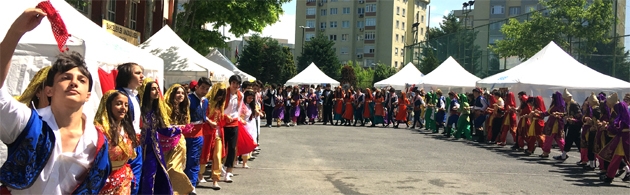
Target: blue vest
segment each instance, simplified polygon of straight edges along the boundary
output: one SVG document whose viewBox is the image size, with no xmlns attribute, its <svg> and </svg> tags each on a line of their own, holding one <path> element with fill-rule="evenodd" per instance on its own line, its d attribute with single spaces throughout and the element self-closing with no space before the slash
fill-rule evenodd
<svg viewBox="0 0 630 195">
<path fill-rule="evenodd" d="M 208 108 L 208 103 L 207 99 L 204 99 L 202 103 L 200 105 L 200 99 L 193 93 L 192 93 L 188 95 L 190 103 L 190 120 L 191 122 L 204 121 L 206 117 L 206 112 Z"/>
<path fill-rule="evenodd" d="M 0 169 L 0 182 L 10 188 L 21 190 L 27 189 L 32 186 L 46 165 L 52 153 L 55 143 L 55 137 L 53 131 L 46 122 L 41 119 L 37 112 L 33 110 L 30 118 L 24 130 L 12 144 L 8 144 L 8 156 L 7 160 Z M 97 154 L 91 167 L 88 169 L 87 176 L 81 184 L 74 190 L 73 194 L 98 194 L 105 184 L 107 179 L 111 172 L 111 166 L 108 153 L 108 141 L 102 132 L 98 131 Z"/>
<path fill-rule="evenodd" d="M 458 103 L 457 99 L 452 99 L 450 105 L 449 106 L 449 110 L 453 110 L 453 107 L 456 106 L 454 105 Z"/>
<path fill-rule="evenodd" d="M 136 154 L 137 154 L 136 158 L 132 159 L 129 160 L 128 163 L 130 166 L 135 177 L 136 178 L 140 178 L 141 176 L 141 171 L 143 159 L 142 154 L 142 150 L 143 152 L 141 145 L 138 145 L 135 149 Z M 135 120 L 134 105 L 131 100 L 131 98 L 127 92 L 124 88 L 120 87 L 115 90 L 117 90 L 127 95 L 128 99 L 129 111 L 133 122 Z M 138 194 L 139 188 L 139 179 L 136 179 L 132 181 L 131 193 L 133 195 Z M 137 102 L 140 102 L 140 99 L 137 95 L 136 98 Z M 137 105 L 135 106 L 139 106 L 141 105 Z"/>
</svg>

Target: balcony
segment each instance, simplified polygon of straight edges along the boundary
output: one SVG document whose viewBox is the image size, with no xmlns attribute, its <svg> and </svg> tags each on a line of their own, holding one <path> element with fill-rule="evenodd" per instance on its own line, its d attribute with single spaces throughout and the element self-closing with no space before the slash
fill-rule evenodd
<svg viewBox="0 0 630 195">
<path fill-rule="evenodd" d="M 313 27 L 309 28 L 305 28 L 305 30 L 304 28 L 305 32 L 314 32 L 315 30 L 315 28 Z"/>
<path fill-rule="evenodd" d="M 314 0 L 310 1 L 307 1 L 306 4 L 308 6 L 316 6 L 317 4 L 318 3 Z"/>
<path fill-rule="evenodd" d="M 375 40 L 364 40 L 364 44 L 374 44 L 375 42 Z"/>
<path fill-rule="evenodd" d="M 365 30 L 376 30 L 376 26 L 365 26 Z"/>
<path fill-rule="evenodd" d="M 364 53 L 363 56 L 366 57 L 374 57 L 375 56 L 374 53 Z"/>
<path fill-rule="evenodd" d="M 316 15 L 306 15 L 306 19 L 312 19 L 316 18 Z"/>
<path fill-rule="evenodd" d="M 365 16 L 376 16 L 376 12 L 365 12 Z"/>
<path fill-rule="evenodd" d="M 365 2 L 370 3 L 377 2 L 377 0 L 365 0 Z"/>
</svg>

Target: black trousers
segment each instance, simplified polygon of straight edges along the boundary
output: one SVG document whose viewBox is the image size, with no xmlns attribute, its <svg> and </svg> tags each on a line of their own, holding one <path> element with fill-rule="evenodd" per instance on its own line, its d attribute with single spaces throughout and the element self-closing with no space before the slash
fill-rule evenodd
<svg viewBox="0 0 630 195">
<path fill-rule="evenodd" d="M 266 125 L 272 125 L 273 123 L 273 113 L 274 107 L 269 106 L 265 106 L 264 109 L 265 109 L 266 121 L 267 121 Z"/>
<path fill-rule="evenodd" d="M 324 116 L 323 122 L 326 123 L 330 122 L 331 124 L 333 121 L 332 113 L 333 107 L 331 106 L 326 106 L 326 104 L 323 108 L 323 118 Z"/>
<path fill-rule="evenodd" d="M 567 134 L 565 137 L 565 141 L 564 150 L 565 152 L 569 152 L 571 149 L 574 142 L 576 146 L 578 148 L 580 148 L 581 137 L 581 131 L 582 125 L 568 124 L 567 125 Z"/>
<path fill-rule="evenodd" d="M 420 121 L 420 119 L 421 111 L 413 111 L 414 115 L 413 116 L 414 120 L 413 118 L 413 123 L 412 127 L 414 127 L 415 129 L 416 125 L 416 124 L 420 124 L 417 126 L 421 127 L 422 125 Z"/>
<path fill-rule="evenodd" d="M 229 168 L 233 168 L 234 166 L 234 162 L 236 155 L 236 150 L 238 134 L 238 127 L 224 127 L 224 138 L 225 146 L 227 146 L 227 156 L 224 165 Z"/>
<path fill-rule="evenodd" d="M 284 122 L 287 124 L 291 123 L 292 119 L 292 114 L 290 114 L 290 111 L 292 107 L 290 106 L 285 106 L 284 118 Z"/>
<path fill-rule="evenodd" d="M 492 139 L 487 141 L 495 141 L 498 139 L 499 135 L 501 132 L 502 127 L 504 120 L 505 115 L 504 117 L 499 117 L 501 118 L 496 117 L 493 119 L 492 120 Z"/>
<path fill-rule="evenodd" d="M 590 131 L 588 137 L 587 136 L 588 146 L 588 151 L 587 156 L 588 154 L 588 159 L 589 161 L 593 161 L 596 160 L 594 151 L 595 139 L 596 131 Z"/>
</svg>

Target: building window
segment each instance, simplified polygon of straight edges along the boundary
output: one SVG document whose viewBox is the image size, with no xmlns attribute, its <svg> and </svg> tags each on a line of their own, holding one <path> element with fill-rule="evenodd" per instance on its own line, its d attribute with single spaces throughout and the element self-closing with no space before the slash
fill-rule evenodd
<svg viewBox="0 0 630 195">
<path fill-rule="evenodd" d="M 349 34 L 342 34 L 341 39 L 343 41 L 347 41 L 349 36 Z"/>
<path fill-rule="evenodd" d="M 306 13 L 306 15 L 315 15 L 316 13 L 316 12 L 315 8 L 307 8 Z"/>
<path fill-rule="evenodd" d="M 405 30 L 405 22 L 402 22 L 402 30 Z"/>
<path fill-rule="evenodd" d="M 336 15 L 337 13 L 337 8 L 330 8 L 330 15 Z"/>
<path fill-rule="evenodd" d="M 356 54 L 363 54 L 364 51 L 363 48 L 356 48 L 355 50 Z"/>
<path fill-rule="evenodd" d="M 397 34 L 396 33 L 395 38 L 396 42 L 400 41 L 399 40 L 399 35 Z"/>
<path fill-rule="evenodd" d="M 400 7 L 396 7 L 396 15 L 400 15 Z"/>
<path fill-rule="evenodd" d="M 349 51 L 348 47 L 341 47 L 340 52 L 342 54 L 348 54 L 348 50 Z"/>
<path fill-rule="evenodd" d="M 87 13 L 87 6 L 86 6 L 88 2 L 85 1 L 87 0 L 78 0 L 75 5 L 72 5 L 76 8 L 75 9 L 83 13 Z"/>
<path fill-rule="evenodd" d="M 109 0 L 107 11 L 107 19 L 111 21 L 115 21 L 116 7 L 116 0 Z"/>
<path fill-rule="evenodd" d="M 521 8 L 519 7 L 510 7 L 509 10 L 509 14 L 510 16 L 519 15 L 521 10 Z"/>
<path fill-rule="evenodd" d="M 367 12 L 376 12 L 376 4 L 367 4 L 365 10 Z"/>
<path fill-rule="evenodd" d="M 364 14 L 365 12 L 365 8 L 358 8 L 357 10 L 358 12 L 356 13 L 360 14 Z"/>
<path fill-rule="evenodd" d="M 342 10 L 343 14 L 350 14 L 350 7 L 344 7 Z"/>
<path fill-rule="evenodd" d="M 402 12 L 402 17 L 406 17 L 406 11 L 403 7 Z"/>
<path fill-rule="evenodd" d="M 325 9 L 321 9 L 320 11 L 320 15 L 323 16 L 325 16 L 327 12 L 327 10 Z"/>
<path fill-rule="evenodd" d="M 307 4 L 308 3 L 316 2 L 316 0 L 307 0 Z"/>
<path fill-rule="evenodd" d="M 365 21 L 365 26 L 376 26 L 376 19 L 374 18 L 367 18 Z"/>
<path fill-rule="evenodd" d="M 395 61 L 395 68 L 398 68 L 398 63 L 399 62 Z"/>
<path fill-rule="evenodd" d="M 366 32 L 364 35 L 364 39 L 367 40 L 375 40 L 375 33 L 373 32 Z"/>
<path fill-rule="evenodd" d="M 342 21 L 342 28 L 349 28 L 349 21 Z"/>
<path fill-rule="evenodd" d="M 400 52 L 401 56 L 405 57 L 404 56 L 404 49 L 401 49 Z"/>
<path fill-rule="evenodd" d="M 337 40 L 337 36 L 335 35 L 329 35 L 329 39 L 333 41 L 336 41 Z"/>
<path fill-rule="evenodd" d="M 131 5 L 131 10 L 130 21 L 129 28 L 135 30 L 136 30 L 137 18 L 137 11 L 138 3 L 136 2 L 132 2 Z"/>
<path fill-rule="evenodd" d="M 424 23 L 425 19 L 424 20 L 424 16 L 421 16 L 421 20 L 420 23 Z"/>
<path fill-rule="evenodd" d="M 504 7 L 500 5 L 496 5 L 492 7 L 491 8 L 491 14 L 504 14 Z"/>
<path fill-rule="evenodd" d="M 399 26 L 400 24 L 398 20 L 396 22 L 396 29 L 399 29 Z"/>
<path fill-rule="evenodd" d="M 331 21 L 330 24 L 330 28 L 336 28 L 337 26 L 337 21 Z"/>
<path fill-rule="evenodd" d="M 306 26 L 310 28 L 315 28 L 315 20 L 307 20 L 306 22 Z"/>
<path fill-rule="evenodd" d="M 406 42 L 405 37 L 403 34 L 401 37 L 401 40 L 403 43 Z"/>
<path fill-rule="evenodd" d="M 496 44 L 496 42 L 503 39 L 503 36 L 491 36 L 489 37 L 490 41 L 489 39 L 489 44 Z"/>
<path fill-rule="evenodd" d="M 532 6 L 526 6 L 525 9 L 525 13 L 529 13 L 533 11 L 536 11 L 537 9 L 538 8 L 534 5 L 530 5 Z"/>
<path fill-rule="evenodd" d="M 327 25 L 326 26 L 326 22 L 320 22 L 320 29 L 325 29 Z"/>
<path fill-rule="evenodd" d="M 395 56 L 398 56 L 398 48 L 395 48 Z"/>
<path fill-rule="evenodd" d="M 374 53 L 375 51 L 375 50 L 374 46 L 370 45 L 366 46 L 365 45 L 364 52 L 365 53 Z"/>
<path fill-rule="evenodd" d="M 363 28 L 364 26 L 364 22 L 362 21 L 357 21 L 357 28 Z"/>
<path fill-rule="evenodd" d="M 310 41 L 314 36 L 315 38 L 315 34 L 313 33 L 309 33 L 305 34 L 305 41 Z"/>
</svg>

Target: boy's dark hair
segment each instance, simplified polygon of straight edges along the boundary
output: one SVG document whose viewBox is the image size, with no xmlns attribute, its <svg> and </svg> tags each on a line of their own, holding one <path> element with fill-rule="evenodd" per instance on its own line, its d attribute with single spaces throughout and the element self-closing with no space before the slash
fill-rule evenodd
<svg viewBox="0 0 630 195">
<path fill-rule="evenodd" d="M 197 86 L 201 86 L 202 84 L 206 84 L 210 86 L 211 87 L 212 85 L 211 80 L 209 78 L 205 77 L 202 77 L 198 79 Z"/>
<path fill-rule="evenodd" d="M 53 63 L 51 69 L 50 69 L 45 81 L 44 84 L 46 86 L 52 87 L 54 82 L 54 77 L 58 74 L 67 72 L 72 69 L 77 68 L 81 74 L 88 78 L 89 84 L 88 92 L 91 92 L 93 84 L 93 79 L 89 71 L 82 55 L 76 52 L 72 51 L 70 52 L 62 53 L 57 56 L 57 60 Z"/>
<path fill-rule="evenodd" d="M 252 86 L 252 83 L 248 81 L 244 81 L 243 83 L 242 81 L 241 88 L 244 89 L 245 89 L 249 87 L 250 86 Z"/>
<path fill-rule="evenodd" d="M 228 80 L 231 85 L 232 82 L 236 82 L 240 85 L 242 82 L 242 80 L 240 76 L 238 75 L 233 75 L 228 79 L 230 80 Z"/>
<path fill-rule="evenodd" d="M 501 93 L 498 91 L 494 91 L 493 90 L 492 95 L 497 96 L 501 96 Z"/>
<path fill-rule="evenodd" d="M 135 66 L 139 66 L 138 64 L 129 62 L 131 63 L 125 63 L 117 67 L 117 71 L 118 71 L 115 81 L 115 87 L 118 88 L 122 88 L 120 87 L 126 88 L 128 85 L 134 73 L 133 72 L 133 67 Z"/>
<path fill-rule="evenodd" d="M 276 84 L 272 84 L 271 87 L 272 89 L 276 89 L 277 87 L 277 85 Z"/>
<path fill-rule="evenodd" d="M 518 93 L 518 97 L 519 96 L 527 95 L 528 94 L 524 91 L 522 91 Z"/>
</svg>

